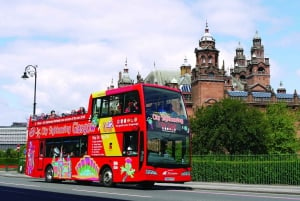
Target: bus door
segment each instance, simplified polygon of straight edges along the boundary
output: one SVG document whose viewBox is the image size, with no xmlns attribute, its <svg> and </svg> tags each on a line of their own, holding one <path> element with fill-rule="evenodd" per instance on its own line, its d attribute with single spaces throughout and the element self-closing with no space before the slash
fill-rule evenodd
<svg viewBox="0 0 300 201">
<path fill-rule="evenodd" d="M 145 132 L 141 131 L 139 137 L 139 171 L 142 167 L 143 165 L 143 163 L 145 159 L 144 152 L 145 154 L 144 150 L 145 146 L 144 148 L 144 133 Z"/>
<path fill-rule="evenodd" d="M 39 171 L 43 170 L 44 161 L 45 151 L 45 142 L 43 139 L 41 142 L 40 140 L 39 147 L 38 161 L 37 168 Z"/>
<path fill-rule="evenodd" d="M 123 155 L 132 156 L 137 156 L 138 154 L 138 132 L 134 132 L 136 131 L 132 132 L 126 132 L 124 133 L 123 150 Z"/>
</svg>

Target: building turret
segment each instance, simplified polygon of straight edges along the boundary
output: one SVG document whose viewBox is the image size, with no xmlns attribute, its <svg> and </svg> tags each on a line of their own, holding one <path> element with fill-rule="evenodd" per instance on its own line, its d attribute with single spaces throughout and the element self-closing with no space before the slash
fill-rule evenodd
<svg viewBox="0 0 300 201">
<path fill-rule="evenodd" d="M 284 83 L 280 82 L 280 86 L 277 90 L 277 94 L 278 93 L 286 94 L 286 90 L 283 86 L 283 84 Z"/>
<path fill-rule="evenodd" d="M 127 59 L 126 57 L 125 66 L 123 70 L 123 75 L 120 71 L 119 74 L 118 87 L 129 86 L 127 85 L 132 85 L 134 84 L 134 80 L 131 79 L 129 75 L 129 70 L 127 66 Z"/>
<path fill-rule="evenodd" d="M 181 66 L 180 68 L 181 76 L 185 75 L 186 74 L 191 74 L 191 66 L 188 62 L 186 57 L 185 56 L 184 62 Z"/>
<path fill-rule="evenodd" d="M 192 98 L 194 105 L 195 110 L 198 107 L 211 104 L 220 100 L 224 98 L 225 71 L 224 69 L 219 69 L 218 59 L 219 57 L 219 50 L 216 49 L 215 44 L 215 40 L 209 31 L 208 24 L 206 23 L 205 31 L 199 42 L 199 47 L 195 48 L 196 61 L 196 65 L 192 72 L 191 83 L 192 81 L 192 94 L 193 94 Z"/>
<path fill-rule="evenodd" d="M 261 42 L 261 37 L 259 36 L 257 30 L 253 39 L 253 44 L 251 48 L 251 60 L 247 62 L 247 70 L 246 81 L 249 88 L 253 91 L 269 91 L 270 89 L 270 70 L 269 59 L 264 57 L 264 47 Z"/>
</svg>

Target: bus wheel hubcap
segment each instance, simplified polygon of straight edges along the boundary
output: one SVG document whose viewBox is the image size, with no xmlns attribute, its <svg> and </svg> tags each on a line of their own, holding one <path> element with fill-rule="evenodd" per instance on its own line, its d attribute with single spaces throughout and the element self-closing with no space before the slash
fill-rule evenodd
<svg viewBox="0 0 300 201">
<path fill-rule="evenodd" d="M 110 171 L 106 171 L 103 176 L 103 182 L 106 183 L 110 183 L 112 179 L 112 173 Z"/>
<path fill-rule="evenodd" d="M 48 168 L 46 175 L 47 174 L 46 176 L 48 181 L 51 181 L 53 176 L 52 177 L 53 173 L 52 168 Z"/>
</svg>

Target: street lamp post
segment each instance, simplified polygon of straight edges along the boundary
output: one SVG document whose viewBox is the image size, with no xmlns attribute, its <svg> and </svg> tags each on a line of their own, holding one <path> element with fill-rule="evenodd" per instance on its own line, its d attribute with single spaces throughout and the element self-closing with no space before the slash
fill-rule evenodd
<svg viewBox="0 0 300 201">
<path fill-rule="evenodd" d="M 28 65 L 25 67 L 24 74 L 20 77 L 24 79 L 26 79 L 30 77 L 28 76 L 33 77 L 33 75 L 35 79 L 34 86 L 34 95 L 33 112 L 33 116 L 37 115 L 36 114 L 36 88 L 37 72 L 37 67 L 39 66 L 35 65 L 36 66 L 32 65 Z"/>
</svg>

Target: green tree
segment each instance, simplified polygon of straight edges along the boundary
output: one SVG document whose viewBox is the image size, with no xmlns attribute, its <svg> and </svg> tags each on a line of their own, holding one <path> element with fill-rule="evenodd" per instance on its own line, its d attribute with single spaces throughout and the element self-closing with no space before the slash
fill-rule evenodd
<svg viewBox="0 0 300 201">
<path fill-rule="evenodd" d="M 218 153 L 237 154 L 247 154 L 251 153 L 256 154 L 260 154 L 267 153 L 266 141 L 268 134 L 268 125 L 264 113 L 253 107 L 246 105 L 243 101 L 228 99 L 223 99 L 223 100 L 209 107 L 202 107 L 197 110 L 194 117 L 191 120 L 191 130 L 193 134 L 192 145 L 193 143 L 193 153 L 196 154 Z"/>
<path fill-rule="evenodd" d="M 268 141 L 267 146 L 270 153 L 296 153 L 299 149 L 300 145 L 299 140 L 296 136 L 296 122 L 297 114 L 292 111 L 288 109 L 287 105 L 284 103 L 277 103 L 275 104 L 271 104 L 268 106 L 266 111 L 267 117 L 271 130 Z"/>
<path fill-rule="evenodd" d="M 6 155 L 5 151 L 4 150 L 0 150 L 0 158 L 4 158 Z"/>
<path fill-rule="evenodd" d="M 6 157 L 9 157 L 7 158 L 12 157 L 13 153 L 12 154 L 13 150 L 10 148 L 9 147 L 6 151 Z"/>
<path fill-rule="evenodd" d="M 17 158 L 18 153 L 17 152 L 17 151 L 11 148 L 9 148 L 6 150 L 5 157 L 10 158 Z"/>
<path fill-rule="evenodd" d="M 25 145 L 21 145 L 20 148 L 20 156 L 25 157 L 24 153 L 25 151 L 23 150 L 26 150 L 26 143 Z"/>
</svg>

